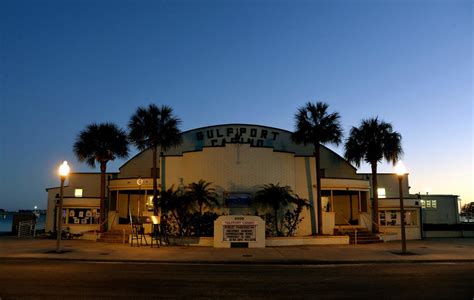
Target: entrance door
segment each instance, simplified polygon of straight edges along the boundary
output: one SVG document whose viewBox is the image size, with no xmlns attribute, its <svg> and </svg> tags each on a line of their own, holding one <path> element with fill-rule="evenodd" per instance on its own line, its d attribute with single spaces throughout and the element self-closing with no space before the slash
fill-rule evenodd
<svg viewBox="0 0 474 300">
<path fill-rule="evenodd" d="M 358 191 L 333 191 L 333 210 L 335 213 L 335 225 L 343 226 L 346 225 L 358 225 L 359 213 L 359 206 Z"/>
</svg>

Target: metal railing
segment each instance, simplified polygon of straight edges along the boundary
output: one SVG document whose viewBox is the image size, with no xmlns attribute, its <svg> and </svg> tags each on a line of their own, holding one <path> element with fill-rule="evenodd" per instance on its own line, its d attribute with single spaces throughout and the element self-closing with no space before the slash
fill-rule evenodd
<svg viewBox="0 0 474 300">
<path fill-rule="evenodd" d="M 35 237 L 36 235 L 36 226 L 34 222 L 30 220 L 26 221 L 20 221 L 18 224 L 18 237 L 31 237 L 31 236 Z"/>
<path fill-rule="evenodd" d="M 357 244 L 357 229 L 359 229 L 355 226 L 351 224 L 350 224 L 349 220 L 344 217 L 343 216 L 344 221 L 354 232 L 354 244 Z"/>
</svg>

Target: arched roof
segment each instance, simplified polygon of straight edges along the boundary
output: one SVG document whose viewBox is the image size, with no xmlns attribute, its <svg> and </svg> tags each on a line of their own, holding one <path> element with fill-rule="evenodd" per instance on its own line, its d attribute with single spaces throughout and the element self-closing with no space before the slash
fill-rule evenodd
<svg viewBox="0 0 474 300">
<path fill-rule="evenodd" d="M 292 131 L 266 126 L 250 124 L 242 124 L 234 123 L 232 124 L 213 125 L 189 130 L 181 133 L 183 142 L 180 146 L 168 150 L 164 155 L 167 156 L 181 156 L 187 152 L 201 151 L 206 147 L 223 147 L 228 143 L 233 143 L 250 144 L 251 147 L 260 147 L 271 148 L 277 152 L 283 152 L 292 153 L 296 156 L 313 156 L 314 149 L 312 145 L 299 145 L 294 143 L 291 138 Z M 322 145 L 322 151 L 328 151 L 336 160 L 341 160 L 350 166 L 355 170 L 356 169 L 342 157 L 330 149 Z M 122 165 L 119 169 L 121 169 L 143 153 L 149 149 L 139 153 Z"/>
</svg>

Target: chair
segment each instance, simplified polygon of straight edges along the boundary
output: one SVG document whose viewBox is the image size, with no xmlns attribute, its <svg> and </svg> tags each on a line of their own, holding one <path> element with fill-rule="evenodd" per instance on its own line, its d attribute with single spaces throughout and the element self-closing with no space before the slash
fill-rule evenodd
<svg viewBox="0 0 474 300">
<path fill-rule="evenodd" d="M 151 248 L 155 247 L 154 246 L 154 244 L 158 246 L 158 248 L 161 246 L 162 242 L 162 236 L 160 228 L 160 224 L 153 224 L 152 228 L 151 239 Z"/>
<path fill-rule="evenodd" d="M 141 246 L 143 244 L 143 240 L 145 241 L 145 245 L 148 246 L 147 240 L 145 235 L 144 232 L 144 228 L 142 224 L 132 224 L 131 242 L 131 246 L 133 247 L 135 242 L 137 247 Z"/>
</svg>

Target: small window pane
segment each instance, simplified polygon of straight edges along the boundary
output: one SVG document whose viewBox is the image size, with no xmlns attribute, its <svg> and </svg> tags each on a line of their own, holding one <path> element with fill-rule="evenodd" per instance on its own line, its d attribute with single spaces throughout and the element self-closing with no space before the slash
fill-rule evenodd
<svg viewBox="0 0 474 300">
<path fill-rule="evenodd" d="M 384 226 L 386 225 L 386 215 L 385 211 L 383 211 L 379 213 L 379 216 L 380 224 Z"/>
<path fill-rule="evenodd" d="M 386 198 L 386 193 L 385 188 L 379 188 L 377 189 L 378 195 L 378 197 L 381 198 Z"/>
<path fill-rule="evenodd" d="M 153 211 L 153 196 L 148 196 L 147 199 L 146 203 L 146 207 L 147 211 Z"/>
<path fill-rule="evenodd" d="M 75 189 L 75 197 L 82 197 L 83 195 L 83 189 Z"/>
<path fill-rule="evenodd" d="M 437 208 L 437 200 L 432 200 L 431 203 L 431 207 L 433 208 Z"/>
</svg>

